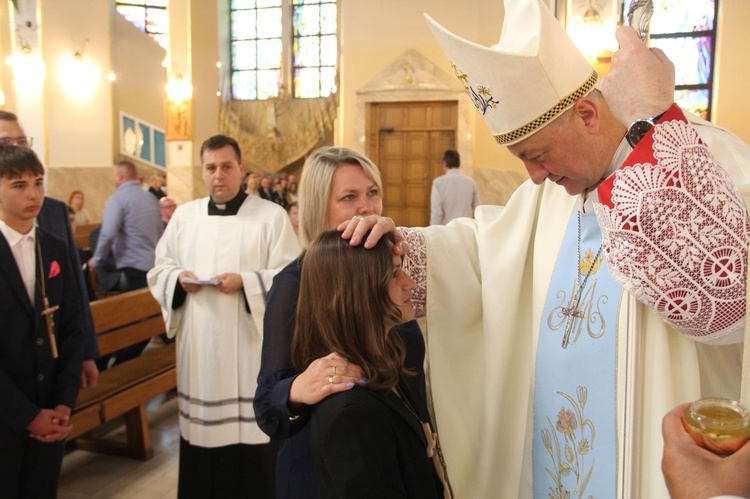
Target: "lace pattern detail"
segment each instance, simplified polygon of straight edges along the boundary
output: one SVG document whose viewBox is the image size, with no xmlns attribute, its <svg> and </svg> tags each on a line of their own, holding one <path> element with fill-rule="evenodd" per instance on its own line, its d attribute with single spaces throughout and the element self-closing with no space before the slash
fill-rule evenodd
<svg viewBox="0 0 750 499">
<path fill-rule="evenodd" d="M 426 243 L 424 235 L 420 229 L 399 227 L 397 229 L 405 239 L 409 246 L 409 250 L 403 259 L 403 265 L 404 271 L 416 282 L 416 287 L 412 293 L 412 302 L 414 306 L 416 317 L 423 317 L 426 313 Z"/>
<path fill-rule="evenodd" d="M 681 121 L 669 121 L 654 128 L 653 156 L 657 164 L 640 163 L 618 170 L 612 188 L 612 209 L 599 203 L 594 208 L 602 230 L 608 265 L 613 278 L 640 301 L 657 312 L 668 324 L 696 340 L 715 339 L 742 328 L 744 323 L 748 236 L 750 229 L 745 206 L 733 183 L 691 126 Z"/>
</svg>

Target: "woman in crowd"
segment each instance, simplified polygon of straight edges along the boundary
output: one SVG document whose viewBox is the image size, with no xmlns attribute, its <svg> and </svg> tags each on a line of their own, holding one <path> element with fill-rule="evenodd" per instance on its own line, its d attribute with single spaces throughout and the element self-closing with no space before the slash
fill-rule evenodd
<svg viewBox="0 0 750 499">
<path fill-rule="evenodd" d="M 301 498 L 315 499 L 317 487 L 310 448 L 309 422 L 312 406 L 334 393 L 350 389 L 349 383 L 364 382 L 361 368 L 332 352 L 314 361 L 301 373 L 292 366 L 290 354 L 294 331 L 300 279 L 305 253 L 276 275 L 269 294 L 264 319 L 264 335 L 261 365 L 254 405 L 258 425 L 271 437 L 280 439 L 277 466 L 277 497 L 281 499 Z M 300 237 L 303 248 L 323 231 L 333 229 L 343 222 L 357 216 L 382 215 L 382 186 L 379 170 L 368 158 L 349 148 L 324 147 L 313 152 L 304 165 L 300 185 Z M 423 336 L 415 320 L 396 328 L 406 347 L 406 367 L 417 374 L 409 380 L 420 397 L 425 398 L 423 363 L 425 350 Z M 328 379 L 335 366 L 337 374 L 332 384 Z"/>
<path fill-rule="evenodd" d="M 251 175 L 247 177 L 246 184 L 246 188 L 245 192 L 250 195 L 255 196 L 259 196 L 258 190 L 259 186 L 259 182 L 257 177 Z"/>
<path fill-rule="evenodd" d="M 287 208 L 287 212 L 290 218 L 293 228 L 295 232 L 299 238 L 299 209 L 298 204 L 295 200 L 294 202 L 290 203 Z"/>
<path fill-rule="evenodd" d="M 275 201 L 286 210 L 288 207 L 288 202 L 285 194 L 286 192 L 286 181 L 280 179 L 275 181 L 274 185 L 275 197 Z"/>
<path fill-rule="evenodd" d="M 370 250 L 348 244 L 337 230 L 323 232 L 308 248 L 301 279 L 296 329 L 292 345 L 292 360 L 298 370 L 303 371 L 317 359 L 332 351 L 362 367 L 367 382 L 362 387 L 348 381 L 352 388 L 324 399 L 313 408 L 311 422 L 311 448 L 318 481 L 319 495 L 323 498 L 353 497 L 426 498 L 450 497 L 441 478 L 444 473 L 435 444 L 426 404 L 407 380 L 412 374 L 404 368 L 405 352 L 400 336 L 394 330 L 395 326 L 415 318 L 410 294 L 416 283 L 402 270 L 401 257 L 393 254 L 393 236 L 389 235 Z M 329 384 L 334 383 L 340 373 L 332 368 L 327 379 Z"/>
<path fill-rule="evenodd" d="M 295 182 L 289 182 L 287 186 L 286 192 L 285 194 L 288 204 L 294 203 L 298 201 L 298 184 Z"/>
<path fill-rule="evenodd" d="M 76 190 L 71 193 L 69 198 L 68 205 L 72 207 L 75 212 L 75 221 L 77 225 L 86 225 L 92 223 L 91 218 L 88 212 L 84 207 L 84 202 L 85 200 L 83 192 Z"/>
</svg>

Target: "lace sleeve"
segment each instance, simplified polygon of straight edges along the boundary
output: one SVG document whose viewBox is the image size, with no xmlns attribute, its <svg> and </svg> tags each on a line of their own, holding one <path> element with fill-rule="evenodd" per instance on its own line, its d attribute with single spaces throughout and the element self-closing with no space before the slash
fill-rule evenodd
<svg viewBox="0 0 750 499">
<path fill-rule="evenodd" d="M 719 339 L 744 327 L 748 237 L 750 226 L 745 206 L 733 182 L 678 109 L 671 108 L 649 137 L 643 140 L 617 172 L 611 185 L 611 203 L 596 205 L 595 210 L 602 229 L 608 264 L 614 279 L 641 302 L 656 311 L 669 325 L 698 341 Z"/>
<path fill-rule="evenodd" d="M 416 288 L 412 294 L 412 302 L 415 308 L 416 317 L 421 317 L 425 315 L 427 293 L 426 286 L 426 244 L 424 235 L 420 229 L 399 227 L 397 229 L 405 239 L 409 246 L 409 250 L 403 259 L 403 265 L 404 271 L 416 282 Z"/>
</svg>

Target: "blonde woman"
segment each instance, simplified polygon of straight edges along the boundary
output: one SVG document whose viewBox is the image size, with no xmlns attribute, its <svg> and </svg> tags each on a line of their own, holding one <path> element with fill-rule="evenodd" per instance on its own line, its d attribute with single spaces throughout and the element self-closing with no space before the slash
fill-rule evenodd
<svg viewBox="0 0 750 499">
<path fill-rule="evenodd" d="M 262 430 L 272 437 L 280 440 L 277 464 L 277 497 L 281 499 L 301 498 L 312 499 L 317 498 L 317 485 L 310 448 L 309 420 L 312 406 L 334 393 L 349 390 L 353 383 L 365 382 L 361 367 L 332 352 L 313 361 L 301 372 L 294 368 L 290 356 L 304 254 L 276 275 L 269 294 L 264 320 L 264 334 L 261 367 L 254 404 L 257 421 Z M 322 232 L 336 228 L 341 223 L 354 217 L 380 216 L 382 212 L 382 186 L 380 172 L 370 159 L 350 148 L 324 147 L 313 152 L 304 165 L 299 190 L 300 239 L 304 248 Z M 406 367 L 417 373 L 409 381 L 422 399 L 425 395 L 423 364 L 425 349 L 423 337 L 415 320 L 398 327 L 397 331 L 406 346 Z M 336 375 L 328 382 L 335 367 Z"/>
</svg>

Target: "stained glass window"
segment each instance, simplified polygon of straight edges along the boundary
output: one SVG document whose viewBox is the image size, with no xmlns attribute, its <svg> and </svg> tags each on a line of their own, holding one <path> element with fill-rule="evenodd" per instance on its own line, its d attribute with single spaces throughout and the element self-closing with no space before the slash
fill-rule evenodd
<svg viewBox="0 0 750 499">
<path fill-rule="evenodd" d="M 675 102 L 683 108 L 709 120 L 711 113 L 711 108 L 716 32 L 715 23 L 719 0 L 654 0 L 654 13 L 652 18 L 650 35 L 652 47 L 657 47 L 663 50 L 675 65 L 676 81 Z M 624 0 L 624 12 L 628 11 L 629 6 L 633 0 Z"/>
<path fill-rule="evenodd" d="M 165 50 L 169 50 L 169 31 L 168 0 L 135 0 L 119 1 L 116 1 L 116 10 L 119 13 L 140 30 L 145 32 L 161 45 Z"/>
<path fill-rule="evenodd" d="M 262 100 L 278 96 L 279 88 L 285 81 L 292 81 L 293 96 L 297 98 L 309 98 L 326 97 L 336 89 L 336 66 L 338 58 L 337 25 L 337 0 L 293 0 L 289 3 L 278 0 L 231 0 L 231 41 L 232 95 L 235 100 Z"/>
<path fill-rule="evenodd" d="M 337 6 L 335 0 L 293 0 L 293 47 L 294 51 L 293 72 L 293 80 L 294 96 L 298 98 L 307 98 L 328 97 L 336 88 L 336 64 L 338 56 L 337 27 Z"/>
<path fill-rule="evenodd" d="M 281 75 L 282 51 L 282 0 L 231 0 L 231 40 L 232 92 L 233 98 L 240 100 L 262 100 L 278 96 L 279 85 L 282 81 Z"/>
</svg>

